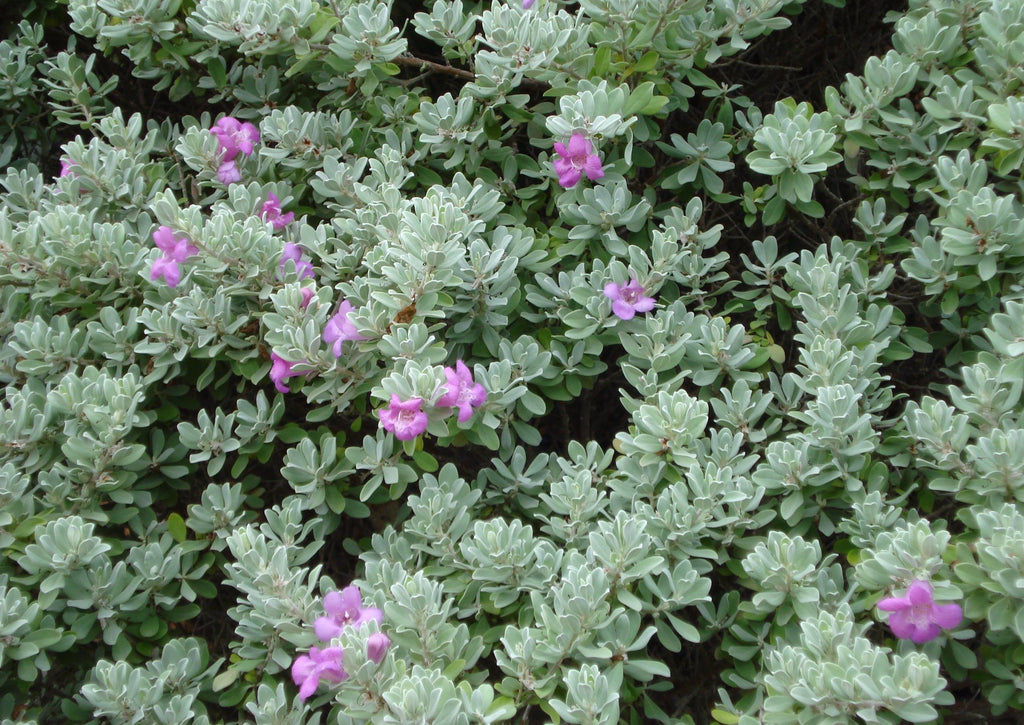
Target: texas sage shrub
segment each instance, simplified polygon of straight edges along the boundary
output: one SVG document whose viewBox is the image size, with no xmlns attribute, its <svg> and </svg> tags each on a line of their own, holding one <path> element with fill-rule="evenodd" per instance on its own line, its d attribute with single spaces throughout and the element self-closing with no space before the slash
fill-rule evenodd
<svg viewBox="0 0 1024 725">
<path fill-rule="evenodd" d="M 826 92 L 824 108 L 790 97 L 763 108 L 720 76 L 765 34 L 785 31 L 811 0 L 515 0 L 486 3 L 438 0 L 414 8 L 381 0 L 70 0 L 41 4 L 0 43 L 0 186 L 0 380 L 0 717 L 4 723 L 301 723 L 936 722 L 984 701 L 984 717 L 1024 708 L 1024 288 L 1021 284 L 1024 5 L 998 0 L 915 0 L 893 17 L 892 49 Z M 124 110 L 124 84 L 163 99 L 179 112 L 157 117 Z M 71 29 L 63 48 L 46 39 L 55 24 Z M 575 434 L 556 447 L 555 425 Z"/>
</svg>

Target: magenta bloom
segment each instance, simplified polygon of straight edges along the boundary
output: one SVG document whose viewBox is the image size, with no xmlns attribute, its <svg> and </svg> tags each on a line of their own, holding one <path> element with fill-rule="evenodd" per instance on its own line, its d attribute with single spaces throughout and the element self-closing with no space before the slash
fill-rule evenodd
<svg viewBox="0 0 1024 725">
<path fill-rule="evenodd" d="M 269 193 L 267 201 L 263 203 L 261 210 L 261 216 L 265 221 L 270 222 L 275 230 L 279 230 L 284 228 L 294 220 L 294 212 L 289 212 L 283 215 L 279 199 L 274 193 Z"/>
<path fill-rule="evenodd" d="M 198 253 L 198 249 L 190 243 L 187 237 L 175 238 L 172 228 L 162 225 L 153 234 L 153 241 L 163 254 L 153 262 L 149 278 L 154 281 L 162 277 L 172 289 L 180 282 L 181 276 L 180 263 L 184 262 L 187 257 Z"/>
<path fill-rule="evenodd" d="M 348 340 L 355 341 L 368 339 L 359 334 L 354 324 L 348 319 L 348 315 L 354 308 L 348 301 L 342 300 L 337 313 L 329 319 L 324 328 L 323 338 L 326 343 L 333 343 L 333 352 L 336 358 L 340 358 L 341 354 L 342 342 Z"/>
<path fill-rule="evenodd" d="M 458 421 L 462 423 L 468 421 L 472 415 L 474 408 L 480 407 L 486 400 L 486 390 L 482 385 L 473 381 L 472 373 L 462 360 L 457 360 L 455 369 L 447 366 L 444 370 L 447 380 L 447 391 L 437 400 L 437 407 L 458 407 Z"/>
<path fill-rule="evenodd" d="M 297 363 L 288 361 L 282 358 L 275 353 L 271 354 L 272 364 L 272 368 L 270 372 L 270 378 L 274 383 L 276 389 L 282 393 L 287 393 L 291 390 L 285 385 L 283 381 L 289 378 L 303 375 L 306 373 L 294 371 L 292 366 Z M 308 362 L 303 359 L 303 363 Z"/>
<path fill-rule="evenodd" d="M 428 424 L 427 414 L 421 410 L 422 399 L 414 398 L 402 402 L 396 394 L 392 394 L 389 407 L 378 410 L 381 424 L 385 430 L 393 433 L 398 440 L 412 440 L 425 431 Z"/>
<path fill-rule="evenodd" d="M 217 138 L 219 143 L 219 149 L 223 155 L 223 161 L 228 162 L 233 161 L 240 152 L 248 156 L 253 152 L 255 144 L 259 142 L 259 131 L 252 123 L 241 122 L 232 117 L 228 116 L 219 120 L 210 130 Z"/>
<path fill-rule="evenodd" d="M 909 639 L 918 644 L 930 641 L 938 636 L 941 629 L 950 629 L 957 626 L 962 618 L 962 608 L 956 603 L 938 605 L 934 603 L 931 584 L 921 580 L 916 580 L 911 583 L 905 596 L 882 599 L 877 605 L 880 610 L 890 612 L 889 624 L 895 636 L 901 639 Z"/>
<path fill-rule="evenodd" d="M 631 279 L 627 285 L 623 286 L 613 282 L 606 284 L 603 291 L 606 297 L 612 300 L 612 310 L 615 315 L 624 320 L 632 319 L 637 312 L 648 312 L 654 308 L 656 302 L 653 298 L 644 296 L 645 290 L 635 279 Z"/>
<path fill-rule="evenodd" d="M 302 296 L 302 301 L 301 306 L 304 310 L 309 304 L 314 295 L 314 289 L 307 287 L 303 287 L 300 291 Z"/>
<path fill-rule="evenodd" d="M 62 158 L 60 162 L 61 166 L 59 177 L 63 177 L 69 175 L 74 176 L 78 175 L 71 171 L 72 163 L 68 160 Z"/>
<path fill-rule="evenodd" d="M 217 177 L 220 182 L 226 185 L 240 181 L 242 177 L 234 161 L 222 162 L 218 168 Z"/>
<path fill-rule="evenodd" d="M 559 184 L 564 188 L 570 188 L 576 185 L 585 173 L 590 180 L 602 179 L 604 175 L 601 162 L 597 154 L 593 152 L 593 148 L 590 140 L 582 134 L 577 132 L 572 134 L 568 147 L 560 142 L 554 142 L 554 149 L 560 158 L 554 159 L 553 164 L 558 177 Z"/>
<path fill-rule="evenodd" d="M 391 643 L 389 637 L 381 631 L 370 635 L 367 642 L 367 655 L 369 659 L 378 664 L 382 661 Z"/>
<path fill-rule="evenodd" d="M 313 267 L 311 262 L 302 258 L 302 249 L 296 244 L 288 242 L 284 246 L 284 248 L 279 266 L 280 273 L 283 275 L 286 269 L 286 262 L 290 260 L 294 262 L 300 280 L 314 277 Z"/>
<path fill-rule="evenodd" d="M 314 631 L 319 639 L 326 642 L 339 635 L 343 627 L 350 625 L 359 628 L 363 623 L 373 619 L 379 623 L 382 619 L 382 611 L 377 608 L 362 608 L 361 603 L 361 594 L 357 586 L 350 585 L 339 592 L 335 591 L 328 593 L 324 598 L 324 606 L 327 616 L 317 618 L 314 623 Z"/>
<path fill-rule="evenodd" d="M 522 6 L 524 10 L 528 10 L 529 9 L 534 5 L 535 1 L 536 0 L 522 0 Z"/>
<path fill-rule="evenodd" d="M 315 692 L 321 680 L 333 683 L 338 683 L 348 677 L 342 666 L 343 650 L 339 647 L 329 647 L 322 650 L 313 645 L 310 650 L 308 655 L 301 655 L 294 660 L 291 670 L 293 680 L 299 687 L 299 696 L 301 700 L 305 700 Z"/>
</svg>

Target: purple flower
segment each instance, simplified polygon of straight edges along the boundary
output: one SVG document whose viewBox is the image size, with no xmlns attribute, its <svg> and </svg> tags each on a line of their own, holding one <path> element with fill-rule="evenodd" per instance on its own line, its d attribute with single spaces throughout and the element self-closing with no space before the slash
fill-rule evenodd
<svg viewBox="0 0 1024 725">
<path fill-rule="evenodd" d="M 528 10 L 529 9 L 534 5 L 535 1 L 536 0 L 522 0 L 522 6 L 524 10 Z"/>
<path fill-rule="evenodd" d="M 60 164 L 61 162 L 61 169 L 58 177 L 71 176 L 77 176 L 77 174 L 71 170 L 72 162 L 67 159 L 62 158 Z"/>
<path fill-rule="evenodd" d="M 153 241 L 163 254 L 153 262 L 149 278 L 154 281 L 162 276 L 170 288 L 175 288 L 180 281 L 181 273 L 179 264 L 185 261 L 187 257 L 198 253 L 198 249 L 190 243 L 187 237 L 176 238 L 171 228 L 161 225 L 153 234 Z"/>
<path fill-rule="evenodd" d="M 934 603 L 931 584 L 921 580 L 915 580 L 910 585 L 905 596 L 882 599 L 877 605 L 880 610 L 890 612 L 889 624 L 895 636 L 901 639 L 909 639 L 918 644 L 930 641 L 939 635 L 941 629 L 949 629 L 957 626 L 962 618 L 962 608 L 956 603 L 940 605 Z"/>
<path fill-rule="evenodd" d="M 392 394 L 389 407 L 378 411 L 382 427 L 387 431 L 392 432 L 398 440 L 412 440 L 425 431 L 428 424 L 428 417 L 421 409 L 422 400 L 417 397 L 403 402 L 396 394 Z"/>
<path fill-rule="evenodd" d="M 648 312 L 654 308 L 656 302 L 653 298 L 644 296 L 645 290 L 634 278 L 627 285 L 622 286 L 614 282 L 606 284 L 603 291 L 605 296 L 612 300 L 612 312 L 622 320 L 628 320 L 633 318 L 637 312 Z"/>
<path fill-rule="evenodd" d="M 291 362 L 282 358 L 275 353 L 271 353 L 272 367 L 270 373 L 270 378 L 274 383 L 276 389 L 282 393 L 287 393 L 291 390 L 282 382 L 291 377 L 301 376 L 306 373 L 294 371 L 292 368 L 297 362 Z M 308 361 L 303 360 L 298 362 L 306 363 Z"/>
<path fill-rule="evenodd" d="M 301 304 L 301 308 L 305 309 L 309 304 L 314 295 L 314 290 L 308 287 L 304 287 L 300 290 L 303 300 Z"/>
<path fill-rule="evenodd" d="M 279 266 L 280 273 L 284 275 L 286 268 L 286 262 L 290 260 L 294 262 L 300 279 L 314 278 L 313 265 L 307 260 L 302 259 L 302 249 L 296 244 L 289 242 L 284 245 L 284 248 Z"/>
<path fill-rule="evenodd" d="M 577 132 L 572 134 L 567 148 L 562 142 L 554 142 L 554 149 L 561 158 L 556 158 L 553 162 L 554 168 L 559 178 L 559 184 L 564 188 L 570 188 L 576 185 L 585 173 L 590 180 L 602 179 L 604 174 L 599 157 L 594 153 L 590 140 L 582 134 Z"/>
<path fill-rule="evenodd" d="M 226 185 L 240 181 L 242 177 L 234 161 L 227 161 L 220 165 L 217 172 L 217 177 L 220 182 Z"/>
<path fill-rule="evenodd" d="M 197 254 L 198 250 L 195 246 L 191 245 L 186 237 L 176 238 L 172 229 L 162 224 L 153 234 L 153 239 L 156 246 L 166 255 L 171 256 L 180 262 L 190 255 Z"/>
<path fill-rule="evenodd" d="M 176 260 L 165 256 L 160 256 L 153 262 L 150 273 L 150 278 L 153 282 L 162 277 L 170 288 L 176 288 L 180 281 L 181 277 L 181 272 L 179 264 Z"/>
<path fill-rule="evenodd" d="M 289 212 L 283 215 L 279 199 L 274 193 L 269 193 L 267 201 L 263 203 L 261 210 L 261 218 L 272 224 L 274 229 L 278 230 L 282 229 L 294 221 L 294 212 Z"/>
<path fill-rule="evenodd" d="M 362 608 L 361 603 L 361 594 L 357 586 L 350 585 L 339 592 L 335 591 L 328 593 L 324 598 L 324 606 L 327 616 L 317 618 L 314 623 L 314 631 L 319 639 L 326 642 L 338 636 L 344 626 L 350 625 L 359 628 L 363 623 L 373 619 L 379 623 L 382 619 L 382 611 L 377 608 Z"/>
<path fill-rule="evenodd" d="M 333 343 L 333 352 L 336 358 L 340 358 L 341 354 L 342 342 L 348 340 L 355 341 L 368 339 L 358 333 L 353 323 L 348 319 L 348 315 L 354 308 L 348 301 L 344 300 L 340 303 L 338 312 L 328 320 L 324 329 L 323 338 L 326 343 Z"/>
<path fill-rule="evenodd" d="M 231 162 L 240 152 L 249 156 L 254 150 L 254 145 L 260 141 L 259 130 L 251 123 L 239 121 L 233 117 L 227 116 L 219 120 L 210 130 L 218 139 L 219 149 L 223 156 L 223 161 Z"/>
<path fill-rule="evenodd" d="M 301 700 L 305 700 L 315 692 L 321 680 L 333 683 L 338 683 L 348 677 L 342 666 L 343 650 L 339 647 L 330 647 L 323 649 L 313 646 L 310 650 L 308 655 L 301 655 L 294 660 L 291 669 L 292 680 L 299 686 L 299 696 Z"/>
<path fill-rule="evenodd" d="M 367 655 L 369 659 L 378 664 L 382 661 L 391 643 L 389 637 L 381 631 L 370 635 L 367 641 Z"/>
<path fill-rule="evenodd" d="M 486 400 L 486 391 L 482 384 L 473 382 L 472 373 L 462 360 L 457 360 L 455 369 L 447 366 L 444 370 L 447 380 L 447 391 L 437 400 L 437 407 L 458 407 L 458 421 L 462 423 L 468 421 L 472 415 L 474 408 L 480 407 Z"/>
</svg>

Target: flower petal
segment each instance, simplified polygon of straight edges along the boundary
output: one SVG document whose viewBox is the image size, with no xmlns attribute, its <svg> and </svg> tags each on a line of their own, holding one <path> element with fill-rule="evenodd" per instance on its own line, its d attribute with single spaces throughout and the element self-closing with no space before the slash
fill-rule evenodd
<svg viewBox="0 0 1024 725">
<path fill-rule="evenodd" d="M 908 610 L 902 610 L 893 613 L 889 618 L 889 625 L 895 636 L 901 639 L 909 639 L 916 632 L 917 628 L 913 623 L 910 618 Z"/>
<path fill-rule="evenodd" d="M 896 612 L 909 609 L 912 605 L 906 597 L 893 597 L 880 600 L 876 606 L 883 611 Z"/>
<path fill-rule="evenodd" d="M 914 580 L 908 589 L 906 597 L 910 604 L 915 606 L 922 605 L 931 605 L 933 601 L 931 584 L 921 580 Z"/>
<path fill-rule="evenodd" d="M 939 626 L 933 623 L 929 623 L 926 627 L 915 627 L 915 631 L 910 636 L 911 641 L 917 644 L 921 644 L 933 640 L 939 635 L 940 631 Z"/>
<path fill-rule="evenodd" d="M 962 608 L 957 604 L 952 603 L 941 605 L 934 605 L 932 612 L 932 621 L 941 628 L 950 629 L 959 625 L 963 616 Z"/>
</svg>

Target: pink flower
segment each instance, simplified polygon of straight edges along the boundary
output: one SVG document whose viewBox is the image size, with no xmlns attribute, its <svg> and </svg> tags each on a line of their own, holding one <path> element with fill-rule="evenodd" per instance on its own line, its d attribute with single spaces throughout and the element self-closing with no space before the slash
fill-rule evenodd
<svg viewBox="0 0 1024 725">
<path fill-rule="evenodd" d="M 210 130 L 218 139 L 220 151 L 223 155 L 223 161 L 231 162 L 240 152 L 249 156 L 254 150 L 254 145 L 260 141 L 259 130 L 251 123 L 239 121 L 232 117 L 228 116 L 220 119 Z"/>
<path fill-rule="evenodd" d="M 313 646 L 310 650 L 308 655 L 301 655 L 294 660 L 291 669 L 291 673 L 294 683 L 300 687 L 299 696 L 301 700 L 305 700 L 313 694 L 322 680 L 332 683 L 338 683 L 348 677 L 342 666 L 343 650 L 339 647 L 330 647 L 323 649 Z"/>
<path fill-rule="evenodd" d="M 286 262 L 290 260 L 294 262 L 300 280 L 314 277 L 313 267 L 311 262 L 302 258 L 302 249 L 296 244 L 288 242 L 284 246 L 284 248 L 279 266 L 280 274 L 284 274 L 286 270 Z"/>
<path fill-rule="evenodd" d="M 161 225 L 153 234 L 153 241 L 163 254 L 152 263 L 150 279 L 154 281 L 162 276 L 170 288 L 175 288 L 180 281 L 181 273 L 179 264 L 185 261 L 188 256 L 197 254 L 198 250 L 186 237 L 176 238 L 171 228 Z"/>
<path fill-rule="evenodd" d="M 274 383 L 276 389 L 282 393 L 287 393 L 291 390 L 282 382 L 291 377 L 301 376 L 306 373 L 294 371 L 292 368 L 297 362 L 291 362 L 282 358 L 275 353 L 271 353 L 272 367 L 270 373 L 270 378 Z M 308 361 L 303 360 L 298 362 L 306 363 Z"/>
<path fill-rule="evenodd" d="M 412 440 L 425 431 L 428 424 L 428 417 L 421 409 L 422 399 L 414 398 L 403 402 L 396 394 L 392 394 L 389 407 L 379 410 L 378 412 L 382 427 L 387 431 L 392 432 L 398 440 Z"/>
<path fill-rule="evenodd" d="M 606 284 L 603 291 L 606 297 L 612 300 L 612 312 L 622 320 L 628 320 L 633 318 L 637 312 L 647 312 L 654 308 L 656 302 L 653 298 L 644 296 L 645 290 L 634 278 L 627 285 L 622 286 L 614 282 Z"/>
<path fill-rule="evenodd" d="M 389 637 L 381 631 L 370 635 L 367 642 L 367 655 L 369 659 L 378 664 L 382 661 L 391 643 Z"/>
<path fill-rule="evenodd" d="M 534 5 L 535 1 L 536 0 L 522 0 L 522 6 L 524 10 L 528 10 L 529 9 Z"/>
<path fill-rule="evenodd" d="M 294 213 L 290 212 L 282 215 L 279 197 L 269 192 L 267 201 L 263 203 L 261 210 L 261 216 L 265 221 L 270 222 L 275 230 L 282 229 L 294 221 Z"/>
<path fill-rule="evenodd" d="M 62 158 L 60 164 L 61 162 L 61 169 L 58 177 L 62 177 L 70 175 L 73 176 L 77 176 L 77 174 L 71 171 L 72 163 L 71 161 Z"/>
<path fill-rule="evenodd" d="M 242 177 L 234 161 L 228 161 L 221 164 L 218 169 L 217 177 L 220 182 L 226 185 L 240 181 Z"/>
<path fill-rule="evenodd" d="M 150 278 L 153 282 L 162 277 L 170 288 L 176 288 L 180 281 L 181 277 L 181 271 L 178 262 L 171 258 L 164 256 L 159 256 L 153 263 L 151 269 Z"/>
<path fill-rule="evenodd" d="M 340 303 L 338 312 L 326 323 L 323 334 L 324 342 L 333 343 L 333 352 L 336 358 L 340 358 L 341 354 L 342 342 L 348 340 L 355 341 L 368 339 L 358 333 L 353 323 L 348 319 L 348 315 L 354 308 L 348 301 L 344 300 Z"/>
<path fill-rule="evenodd" d="M 303 300 L 301 304 L 301 308 L 305 309 L 309 304 L 314 295 L 314 290 L 308 287 L 304 287 L 300 290 Z"/>
<path fill-rule="evenodd" d="M 468 421 L 472 415 L 474 408 L 480 407 L 486 400 L 486 391 L 482 384 L 473 382 L 472 373 L 462 360 L 457 360 L 455 369 L 447 366 L 444 370 L 447 380 L 447 391 L 437 400 L 437 407 L 458 407 L 458 421 L 462 423 Z"/>
<path fill-rule="evenodd" d="M 554 142 L 554 149 L 561 158 L 556 158 L 553 162 L 554 168 L 559 178 L 559 184 L 564 188 L 570 188 L 576 185 L 585 173 L 590 180 L 602 179 L 604 174 L 599 156 L 593 152 L 593 148 L 590 140 L 582 134 L 577 132 L 572 134 L 568 147 L 559 142 Z"/>
<path fill-rule="evenodd" d="M 956 603 L 938 605 L 934 603 L 931 584 L 921 580 L 916 580 L 911 583 L 905 596 L 882 599 L 877 605 L 880 610 L 890 612 L 889 624 L 895 636 L 901 639 L 909 639 L 918 644 L 930 641 L 938 636 L 941 629 L 950 629 L 957 626 L 962 618 L 962 608 Z"/>
<path fill-rule="evenodd" d="M 314 631 L 319 639 L 326 642 L 338 636 L 344 626 L 360 627 L 363 623 L 373 619 L 379 623 L 382 619 L 382 611 L 377 608 L 362 608 L 361 603 L 361 594 L 357 586 L 350 585 L 339 592 L 335 591 L 328 593 L 324 598 L 324 606 L 327 616 L 317 618 L 314 623 Z"/>
</svg>

